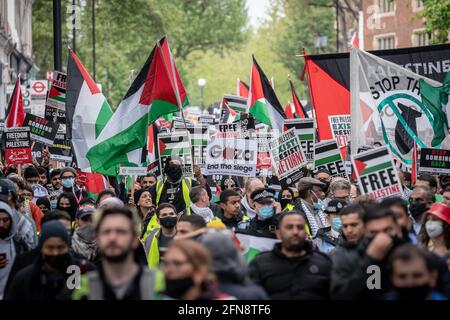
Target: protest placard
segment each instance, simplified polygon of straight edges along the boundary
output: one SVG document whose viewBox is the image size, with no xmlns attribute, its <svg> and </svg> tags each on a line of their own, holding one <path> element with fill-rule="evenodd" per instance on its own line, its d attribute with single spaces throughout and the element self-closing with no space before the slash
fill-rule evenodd
<svg viewBox="0 0 450 320">
<path fill-rule="evenodd" d="M 46 106 L 54 108 L 61 110 L 65 110 L 66 84 L 67 86 L 67 74 L 57 71 L 53 71 L 53 78 L 50 85 L 50 89 L 48 93 L 47 98 Z"/>
<path fill-rule="evenodd" d="M 221 175 L 244 176 L 250 176 L 254 177 L 256 173 L 256 167 L 257 145 L 256 141 L 251 139 L 240 139 L 242 138 L 231 139 L 217 138 L 216 140 L 210 141 L 207 148 L 206 165 L 205 167 L 206 175 L 211 175 L 216 174 Z"/>
<path fill-rule="evenodd" d="M 299 180 L 304 176 L 304 171 L 300 170 L 307 165 L 307 160 L 304 154 L 294 128 L 292 128 L 281 135 L 273 139 L 269 142 L 269 146 L 271 154 L 272 164 L 275 172 L 278 176 L 280 183 L 284 186 L 291 185 Z"/>
<path fill-rule="evenodd" d="M 147 167 L 120 167 L 119 170 L 119 174 L 122 175 L 139 176 L 143 176 L 147 174 Z"/>
<path fill-rule="evenodd" d="M 69 162 L 72 161 L 71 145 L 69 139 L 68 141 L 66 133 L 62 132 L 58 132 L 55 137 L 53 145 L 49 147 L 50 157 L 51 160 L 57 160 L 65 162 Z"/>
<path fill-rule="evenodd" d="M 15 128 L 6 128 L 4 133 L 5 137 L 5 151 L 6 165 L 17 164 L 23 164 L 32 163 L 31 145 L 30 136 L 30 127 L 17 127 Z"/>
<path fill-rule="evenodd" d="M 160 159 L 160 169 L 163 173 L 165 164 L 167 158 L 170 157 L 174 160 L 178 160 L 181 162 L 183 174 L 184 177 L 188 177 L 193 176 L 193 165 L 190 138 L 189 132 L 183 131 L 178 131 L 170 133 L 158 133 L 158 144 Z"/>
<path fill-rule="evenodd" d="M 330 173 L 332 177 L 342 177 L 348 179 L 347 174 L 345 166 L 338 146 L 335 140 L 329 140 L 327 141 L 323 141 L 315 145 L 314 154 L 314 163 L 315 167 L 314 172 L 316 172 L 321 169 L 327 169 Z"/>
<path fill-rule="evenodd" d="M 381 146 L 352 156 L 352 161 L 358 181 L 360 187 L 361 193 L 372 196 L 376 199 L 380 199 L 396 195 L 401 196 L 402 188 L 393 159 L 387 147 L 385 146 Z"/>
<path fill-rule="evenodd" d="M 45 113 L 44 118 L 50 121 L 56 122 L 60 124 L 65 124 L 66 122 L 66 114 L 64 110 L 62 110 L 49 106 L 45 106 Z"/>
<path fill-rule="evenodd" d="M 257 169 L 272 169 L 272 162 L 270 154 L 269 142 L 274 138 L 274 136 L 273 132 L 257 132 L 256 134 L 258 146 L 257 164 L 256 165 Z"/>
<path fill-rule="evenodd" d="M 350 115 L 334 115 L 329 117 L 329 122 L 333 138 L 338 144 L 339 148 L 345 147 L 349 139 L 351 131 L 351 119 Z"/>
<path fill-rule="evenodd" d="M 294 128 L 297 135 L 299 139 L 303 152 L 307 159 L 307 162 L 313 164 L 314 162 L 314 151 L 315 135 L 315 131 L 314 119 L 310 118 L 305 119 L 288 119 L 284 122 L 286 129 L 287 127 L 286 131 Z"/>
<path fill-rule="evenodd" d="M 30 127 L 30 135 L 32 140 L 43 143 L 43 144 L 51 146 L 56 136 L 58 130 L 59 124 L 37 116 L 27 113 L 24 122 L 24 126 Z"/>
<path fill-rule="evenodd" d="M 215 138 L 246 138 L 248 139 L 254 137 L 255 129 L 255 123 L 253 117 L 247 117 L 232 123 L 220 123 L 218 126 L 219 131 L 216 133 Z"/>
<path fill-rule="evenodd" d="M 420 151 L 419 169 L 418 169 L 420 173 L 441 174 L 450 175 L 450 150 L 438 149 L 426 148 L 422 148 Z"/>
<path fill-rule="evenodd" d="M 191 142 L 193 157 L 193 164 L 202 166 L 205 164 L 206 156 L 206 151 L 209 138 L 209 126 L 196 126 L 192 127 L 187 127 L 190 134 Z"/>
</svg>

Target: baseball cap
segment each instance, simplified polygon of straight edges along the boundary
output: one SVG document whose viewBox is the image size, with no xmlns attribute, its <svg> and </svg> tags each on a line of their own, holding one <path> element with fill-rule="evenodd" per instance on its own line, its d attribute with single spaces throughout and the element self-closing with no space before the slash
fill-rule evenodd
<svg viewBox="0 0 450 320">
<path fill-rule="evenodd" d="M 0 201 L 7 202 L 8 202 L 8 196 L 9 192 L 12 192 L 14 194 L 16 194 L 16 185 L 11 180 L 3 178 L 0 178 Z"/>
<path fill-rule="evenodd" d="M 77 210 L 76 217 L 76 219 L 82 219 L 93 214 L 95 211 L 95 209 L 93 208 L 85 208 L 81 210 Z"/>
<path fill-rule="evenodd" d="M 334 199 L 330 201 L 329 202 L 325 210 L 325 213 L 330 214 L 338 214 L 347 204 L 347 202 L 343 200 L 338 199 Z"/>
</svg>

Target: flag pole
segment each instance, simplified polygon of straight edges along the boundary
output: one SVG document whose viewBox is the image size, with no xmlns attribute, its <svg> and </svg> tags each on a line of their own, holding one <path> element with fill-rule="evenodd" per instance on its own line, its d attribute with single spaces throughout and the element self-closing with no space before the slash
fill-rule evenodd
<svg viewBox="0 0 450 320">
<path fill-rule="evenodd" d="M 20 77 L 21 79 L 20 72 L 17 77 L 16 88 L 16 101 L 14 113 L 14 117 L 13 126 L 14 128 L 17 127 L 17 120 L 19 103 L 20 95 L 21 94 L 20 87 Z"/>
</svg>

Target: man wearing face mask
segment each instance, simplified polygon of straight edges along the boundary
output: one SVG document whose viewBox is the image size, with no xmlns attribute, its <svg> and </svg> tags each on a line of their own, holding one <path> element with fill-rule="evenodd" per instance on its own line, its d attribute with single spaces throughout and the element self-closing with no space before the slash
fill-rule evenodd
<svg viewBox="0 0 450 320">
<path fill-rule="evenodd" d="M 300 178 L 298 185 L 299 197 L 295 204 L 295 210 L 301 212 L 306 217 L 308 226 L 311 232 L 312 237 L 315 237 L 319 229 L 329 227 L 326 216 L 323 211 L 324 210 L 323 205 L 321 200 L 325 195 L 323 191 L 325 184 L 316 179 L 309 177 Z"/>
<path fill-rule="evenodd" d="M 8 287 L 5 298 L 7 300 L 65 300 L 70 298 L 70 289 L 67 285 L 67 280 L 70 275 L 67 271 L 67 268 L 72 265 L 79 267 L 82 273 L 88 269 L 92 269 L 92 266 L 85 260 L 80 260 L 76 258 L 69 253 L 70 245 L 70 238 L 64 226 L 61 222 L 55 220 L 44 223 L 42 227 L 42 232 L 39 241 L 40 256 L 34 263 L 18 272 Z"/>
<path fill-rule="evenodd" d="M 156 207 L 160 204 L 165 203 L 169 203 L 175 206 L 178 213 L 186 211 L 190 215 L 190 207 L 191 201 L 189 196 L 190 190 L 195 186 L 199 186 L 198 182 L 190 178 L 182 176 L 182 168 L 180 160 L 173 160 L 169 157 L 166 162 L 163 170 L 165 178 L 162 180 L 158 179 L 156 185 L 151 188 L 150 191 L 153 202 Z"/>
<path fill-rule="evenodd" d="M 140 222 L 137 213 L 127 208 L 120 208 L 116 207 L 98 211 L 94 214 L 93 219 L 96 232 L 96 237 L 100 258 L 100 263 L 97 270 L 89 272 L 82 276 L 79 288 L 73 291 L 71 300 L 152 300 L 158 292 L 163 291 L 163 277 L 158 271 L 150 270 L 147 266 L 138 264 L 135 260 L 135 251 L 140 244 L 139 236 L 140 232 Z"/>
<path fill-rule="evenodd" d="M 432 193 L 428 187 L 424 186 L 416 186 L 413 191 L 410 197 L 410 201 L 409 210 L 413 219 L 413 228 L 416 235 L 419 234 L 422 224 L 422 218 L 425 212 L 430 208 L 434 201 L 434 197 Z"/>
<path fill-rule="evenodd" d="M 321 252 L 328 253 L 336 247 L 341 238 L 342 221 L 339 215 L 340 211 L 347 205 L 347 202 L 343 200 L 338 200 L 332 199 L 328 204 L 325 210 L 327 216 L 327 220 L 330 226 L 330 227 L 319 229 L 319 230 L 314 241 L 318 248 Z"/>
<path fill-rule="evenodd" d="M 89 261 L 96 262 L 97 254 L 97 247 L 95 239 L 95 232 L 94 228 L 92 224 L 92 215 L 96 210 L 93 208 L 86 208 L 82 209 L 79 209 L 76 214 L 76 220 L 78 228 L 75 231 L 73 235 L 71 248 L 73 252 L 79 256 L 83 257 Z"/>
<path fill-rule="evenodd" d="M 158 268 L 160 263 L 163 259 L 164 254 L 171 241 L 173 240 L 177 233 L 176 226 L 178 221 L 178 217 L 174 206 L 167 203 L 162 203 L 156 210 L 157 220 L 161 227 L 153 230 L 143 240 L 145 251 L 147 255 L 148 266 L 151 268 Z"/>
<path fill-rule="evenodd" d="M 76 181 L 77 173 L 75 169 L 71 167 L 67 167 L 60 169 L 61 179 L 61 189 L 58 191 L 61 193 L 69 193 L 73 194 L 76 199 L 77 203 L 77 204 L 84 198 L 88 197 L 88 195 L 86 191 L 80 188 L 78 188 L 75 182 Z"/>
<path fill-rule="evenodd" d="M 249 221 L 243 221 L 238 224 L 238 230 L 244 230 L 250 234 L 256 234 L 264 237 L 275 238 L 276 236 L 275 232 L 278 224 L 278 218 L 281 211 L 281 205 L 275 201 L 275 191 L 269 188 L 265 188 L 254 191 L 251 195 L 251 198 L 254 203 L 256 215 L 254 218 Z"/>
</svg>

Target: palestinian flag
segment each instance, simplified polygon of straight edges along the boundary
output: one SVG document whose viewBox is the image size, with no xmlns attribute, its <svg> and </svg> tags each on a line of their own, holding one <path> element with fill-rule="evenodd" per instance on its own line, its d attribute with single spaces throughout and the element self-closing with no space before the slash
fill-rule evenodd
<svg viewBox="0 0 450 320">
<path fill-rule="evenodd" d="M 97 200 L 99 193 L 106 189 L 108 185 L 107 181 L 103 175 L 95 173 L 87 172 L 83 172 L 79 169 L 77 169 L 77 177 L 78 181 L 77 182 L 80 186 L 84 187 L 87 192 L 89 197 L 95 200 Z"/>
<path fill-rule="evenodd" d="M 298 97 L 293 84 L 290 78 L 289 77 L 290 88 L 291 86 L 291 91 L 293 102 L 295 109 L 295 117 L 298 118 L 308 118 L 308 115 L 305 110 L 299 98 Z"/>
<path fill-rule="evenodd" d="M 243 97 L 248 98 L 249 94 L 249 86 L 242 81 L 238 78 L 237 81 L 237 90 L 236 94 L 239 96 Z"/>
<path fill-rule="evenodd" d="M 375 152 L 368 152 L 371 153 L 354 159 L 355 168 L 358 176 L 362 176 L 388 168 L 393 166 L 392 159 L 389 152 L 387 148 L 383 148 L 379 151 Z"/>
<path fill-rule="evenodd" d="M 253 56 L 253 63 L 252 67 L 249 100 L 249 113 L 253 115 L 258 121 L 267 125 L 271 126 L 273 130 L 278 130 L 279 133 L 283 132 L 283 125 L 285 117 L 284 111 L 271 85 L 263 71 L 258 64 L 255 58 Z"/>
<path fill-rule="evenodd" d="M 261 253 L 267 251 L 271 251 L 276 243 L 280 242 L 280 240 L 252 235 L 241 233 L 238 229 L 236 232 L 236 237 L 238 238 L 240 246 L 243 250 L 243 255 L 246 262 L 249 263 L 257 256 Z"/>
<path fill-rule="evenodd" d="M 331 121 L 336 116 L 350 115 L 350 68 L 349 53 L 339 53 L 337 54 L 309 55 L 304 54 L 305 62 L 305 67 L 303 75 L 307 73 L 312 102 L 315 113 L 317 125 L 319 141 L 326 140 L 330 140 L 334 139 Z M 398 49 L 377 51 L 370 52 L 377 56 L 402 66 L 405 66 L 411 70 L 419 74 L 440 82 L 444 79 L 445 73 L 442 62 L 450 57 L 450 44 Z M 367 106 L 364 111 L 363 117 L 367 119 L 373 115 L 373 110 Z M 341 146 L 341 151 L 345 159 L 345 146 Z"/>
<path fill-rule="evenodd" d="M 336 143 L 335 141 L 325 141 L 320 143 L 315 146 L 315 167 L 317 167 L 330 163 L 335 162 L 342 161 L 342 158 Z"/>
<path fill-rule="evenodd" d="M 292 104 L 289 102 L 288 102 L 285 107 L 284 111 L 285 111 L 286 118 L 289 119 L 294 119 L 294 114 L 292 108 Z"/>
<path fill-rule="evenodd" d="M 97 139 L 95 145 L 86 153 L 91 165 L 92 171 L 102 173 L 120 163 L 141 165 L 148 133 L 148 126 L 162 116 L 179 111 L 180 100 L 184 106 L 188 104 L 187 96 L 171 56 L 166 39 L 164 37 L 154 48 L 148 59 L 117 109 Z"/>
<path fill-rule="evenodd" d="M 224 95 L 221 104 L 221 112 L 220 123 L 231 123 L 240 119 L 240 113 L 245 113 L 247 110 L 247 99 L 239 96 L 231 95 Z"/>
<path fill-rule="evenodd" d="M 20 73 L 17 78 L 16 83 L 9 102 L 7 115 L 5 122 L 5 127 L 7 128 L 22 127 L 25 117 L 24 107 L 23 103 L 22 94 L 20 86 Z"/>
<path fill-rule="evenodd" d="M 109 104 L 97 85 L 73 51 L 69 50 L 68 62 L 66 112 L 67 138 L 71 140 L 78 167 L 85 172 L 91 172 L 90 160 L 86 157 L 88 150 L 96 144 L 96 140 L 112 116 L 113 112 Z M 115 176 L 115 171 L 110 173 Z"/>
</svg>

